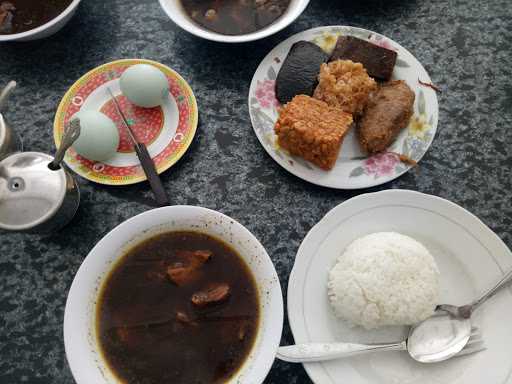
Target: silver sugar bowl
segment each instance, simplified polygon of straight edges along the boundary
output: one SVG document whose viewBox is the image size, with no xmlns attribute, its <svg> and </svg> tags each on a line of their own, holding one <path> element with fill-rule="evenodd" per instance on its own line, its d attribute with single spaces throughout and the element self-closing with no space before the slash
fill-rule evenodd
<svg viewBox="0 0 512 384">
<path fill-rule="evenodd" d="M 65 225 L 73 218 L 79 206 L 80 196 L 78 187 L 72 176 L 62 167 L 55 169 L 50 169 L 53 157 L 43 153 L 35 152 L 24 152 L 10 155 L 0 162 L 0 229 L 11 231 L 25 231 L 42 234 L 53 233 Z"/>
</svg>

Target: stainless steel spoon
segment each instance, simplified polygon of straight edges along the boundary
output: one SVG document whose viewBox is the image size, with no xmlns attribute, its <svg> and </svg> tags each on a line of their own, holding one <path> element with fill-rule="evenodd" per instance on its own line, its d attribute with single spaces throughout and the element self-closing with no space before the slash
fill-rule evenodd
<svg viewBox="0 0 512 384">
<path fill-rule="evenodd" d="M 417 326 L 411 327 L 408 339 L 397 343 L 375 344 L 334 343 L 311 343 L 280 347 L 277 353 L 277 358 L 284 361 L 295 363 L 307 363 L 333 360 L 370 352 L 391 351 L 407 351 L 414 360 L 424 363 L 432 363 L 446 360 L 452 357 L 465 355 L 478 352 L 485 349 L 481 336 L 477 328 L 472 328 L 469 319 L 455 319 L 444 313 L 440 313 L 430 319 L 436 320 L 421 323 Z M 457 323 L 455 327 L 453 322 Z"/>
<path fill-rule="evenodd" d="M 0 93 L 0 111 L 3 109 L 9 96 L 16 86 L 18 84 L 14 81 L 10 81 Z"/>
<path fill-rule="evenodd" d="M 476 309 L 501 289 L 505 286 L 512 281 L 512 269 L 509 272 L 505 274 L 503 278 L 498 281 L 495 286 L 494 286 L 479 298 L 470 304 L 462 306 L 457 306 L 446 304 L 444 304 L 437 306 L 436 310 L 441 310 L 446 312 L 457 318 L 469 319 L 475 309 Z"/>
<path fill-rule="evenodd" d="M 81 129 L 80 122 L 79 118 L 74 118 L 68 125 L 62 137 L 61 144 L 56 153 L 54 159 L 48 166 L 52 170 L 56 170 L 60 169 L 60 165 L 64 158 L 66 152 L 78 138 L 80 134 Z"/>
</svg>

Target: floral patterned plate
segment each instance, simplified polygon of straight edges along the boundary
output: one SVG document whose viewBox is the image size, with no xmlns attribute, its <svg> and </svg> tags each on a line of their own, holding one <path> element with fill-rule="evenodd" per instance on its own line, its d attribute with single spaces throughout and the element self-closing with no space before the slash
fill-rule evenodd
<svg viewBox="0 0 512 384">
<path fill-rule="evenodd" d="M 131 144 L 127 131 L 115 110 L 115 106 L 107 91 L 107 86 L 112 89 L 138 139 L 145 143 L 159 173 L 166 170 L 179 160 L 186 151 L 194 137 L 198 121 L 198 110 L 195 97 L 190 87 L 182 77 L 170 68 L 154 61 L 137 59 L 128 59 L 111 62 L 98 67 L 83 76 L 70 88 L 63 98 L 58 108 L 54 123 L 54 138 L 57 148 L 60 144 L 64 127 L 67 122 L 75 113 L 84 108 L 100 111 L 112 119 L 116 124 L 120 133 L 120 143 L 116 154 L 110 159 L 102 163 L 89 160 L 79 155 L 72 148 L 66 153 L 65 162 L 73 171 L 87 179 L 98 183 L 112 185 L 126 185 L 144 181 L 146 177 Z M 160 69 L 168 78 L 170 89 L 170 95 L 160 108 L 140 108 L 130 103 L 121 93 L 119 86 L 119 78 L 126 69 L 133 65 L 143 63 L 153 65 Z"/>
<path fill-rule="evenodd" d="M 438 104 L 436 92 L 431 88 L 420 84 L 419 81 L 430 83 L 430 77 L 418 60 L 404 48 L 390 39 L 371 31 L 347 26 L 329 26 L 311 29 L 292 36 L 273 49 L 263 60 L 254 74 L 249 93 L 249 109 L 253 128 L 260 142 L 272 158 L 291 173 L 309 182 L 328 187 L 342 189 L 355 189 L 371 187 L 393 180 L 409 170 L 411 166 L 400 161 L 398 154 L 403 154 L 415 161 L 419 161 L 428 149 L 435 135 L 438 122 Z M 353 128 L 345 139 L 336 166 L 330 171 L 324 171 L 312 164 L 300 158 L 292 156 L 277 146 L 273 128 L 278 116 L 279 104 L 275 96 L 275 81 L 280 68 L 292 45 L 297 41 L 305 40 L 314 42 L 327 51 L 332 51 L 337 39 L 340 35 L 351 35 L 397 51 L 399 56 L 393 73 L 393 79 L 405 80 L 416 94 L 415 111 L 408 128 L 403 130 L 387 152 L 368 157 L 362 154 Z"/>
</svg>

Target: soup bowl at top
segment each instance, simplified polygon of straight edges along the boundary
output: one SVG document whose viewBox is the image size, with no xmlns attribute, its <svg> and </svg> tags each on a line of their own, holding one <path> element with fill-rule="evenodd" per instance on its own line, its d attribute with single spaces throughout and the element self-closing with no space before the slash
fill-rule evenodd
<svg viewBox="0 0 512 384">
<path fill-rule="evenodd" d="M 35 28 L 24 32 L 12 34 L 0 34 L 0 42 L 15 41 L 29 41 L 36 40 L 48 37 L 54 34 L 64 27 L 74 15 L 81 0 L 73 0 L 66 9 L 65 9 L 57 16 L 46 23 Z"/>
<path fill-rule="evenodd" d="M 64 320 L 64 339 L 66 355 L 72 372 L 77 384 L 118 384 L 119 380 L 115 376 L 106 363 L 99 346 L 96 324 L 97 306 L 100 289 L 117 261 L 130 249 L 135 245 L 157 234 L 174 231 L 195 231 L 215 237 L 229 245 L 243 258 L 255 280 L 259 297 L 260 317 L 255 339 L 252 349 L 240 368 L 227 383 L 262 383 L 273 363 L 280 340 L 283 323 L 283 300 L 279 280 L 271 259 L 261 244 L 244 226 L 224 214 L 204 208 L 191 206 L 171 206 L 152 210 L 131 218 L 111 231 L 93 248 L 80 267 L 73 281 L 66 304 Z"/>
<path fill-rule="evenodd" d="M 247 42 L 262 39 L 278 32 L 286 27 L 296 20 L 302 13 L 308 5 L 310 0 L 291 0 L 289 6 L 282 16 L 272 23 L 261 29 L 251 33 L 239 35 L 225 35 L 207 29 L 201 26 L 191 19 L 182 5 L 182 0 L 159 0 L 161 6 L 174 23 L 183 29 L 199 37 L 209 40 L 228 43 L 236 43 Z"/>
</svg>

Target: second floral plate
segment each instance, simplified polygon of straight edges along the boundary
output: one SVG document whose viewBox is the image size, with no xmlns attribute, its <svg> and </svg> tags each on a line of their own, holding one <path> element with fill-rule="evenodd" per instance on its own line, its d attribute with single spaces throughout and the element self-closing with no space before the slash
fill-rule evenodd
<svg viewBox="0 0 512 384">
<path fill-rule="evenodd" d="M 409 170 L 411 166 L 400 161 L 399 153 L 417 162 L 422 158 L 433 141 L 438 123 L 438 105 L 437 96 L 434 90 L 420 83 L 430 83 L 431 79 L 419 61 L 409 52 L 399 44 L 375 32 L 348 26 L 329 26 L 311 29 L 292 36 L 275 47 L 263 60 L 254 74 L 249 93 L 249 109 L 253 128 L 260 142 L 272 158 L 291 173 L 307 181 L 322 186 L 341 189 L 359 189 L 379 185 L 395 179 Z M 324 171 L 303 159 L 291 155 L 278 147 L 273 129 L 278 116 L 279 103 L 275 96 L 275 80 L 283 62 L 293 44 L 301 40 L 312 41 L 328 52 L 333 49 L 338 37 L 345 35 L 354 36 L 396 51 L 399 56 L 391 79 L 405 80 L 416 96 L 413 116 L 407 129 L 403 130 L 387 152 L 368 157 L 364 155 L 360 148 L 353 128 L 345 139 L 335 166 L 331 171 Z"/>
</svg>

